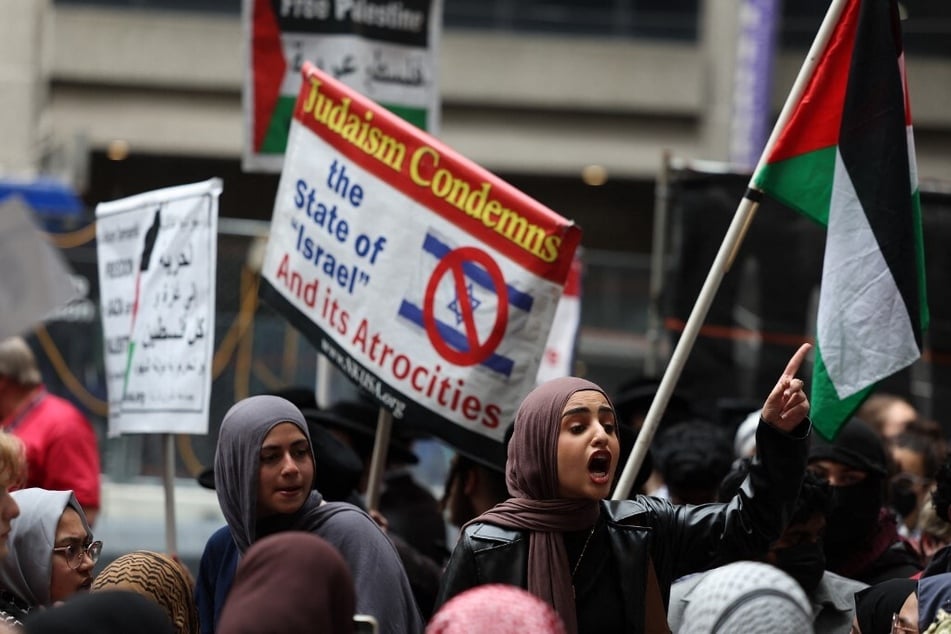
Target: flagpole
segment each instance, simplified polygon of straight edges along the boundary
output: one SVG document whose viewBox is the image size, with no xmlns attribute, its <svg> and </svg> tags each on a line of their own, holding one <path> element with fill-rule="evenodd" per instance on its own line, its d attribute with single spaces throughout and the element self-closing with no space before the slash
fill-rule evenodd
<svg viewBox="0 0 951 634">
<path fill-rule="evenodd" d="M 162 435 L 164 455 L 163 484 L 165 495 L 165 520 L 166 542 L 166 553 L 174 557 L 178 555 L 175 506 L 175 453 L 174 434 L 167 433 Z"/>
<path fill-rule="evenodd" d="M 392 414 L 384 408 L 379 408 L 376 433 L 368 479 L 367 491 L 365 497 L 365 502 L 368 510 L 378 510 L 380 497 L 382 490 L 382 482 L 390 440 L 392 425 Z"/>
<path fill-rule="evenodd" d="M 809 82 L 847 3 L 855 0 L 833 0 L 820 27 L 774 126 L 752 176 L 747 190 L 740 202 L 706 279 L 672 354 L 629 457 L 612 495 L 613 500 L 626 499 L 629 495 L 635 478 L 642 464 L 653 437 L 698 334 L 724 276 L 733 262 L 758 206 L 762 193 L 753 187 L 755 176 L 764 164 L 780 133 L 792 115 Z"/>
</svg>

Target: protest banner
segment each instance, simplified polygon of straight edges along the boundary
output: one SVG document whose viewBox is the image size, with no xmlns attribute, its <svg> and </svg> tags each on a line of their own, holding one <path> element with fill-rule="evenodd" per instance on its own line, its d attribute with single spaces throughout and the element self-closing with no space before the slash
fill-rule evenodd
<svg viewBox="0 0 951 634">
<path fill-rule="evenodd" d="M 408 420 L 459 446 L 495 453 L 522 397 L 534 386 L 542 350 L 580 238 L 581 229 L 428 135 L 308 63 L 302 70 L 304 79 L 295 110 L 262 271 L 262 296 L 304 333 L 349 378 L 372 395 L 397 420 Z"/>
<path fill-rule="evenodd" d="M 581 306 L 580 302 L 582 270 L 583 266 L 578 249 L 566 282 L 563 294 L 557 306 L 535 383 L 540 384 L 552 379 L 574 375 L 573 369 L 575 350 L 581 318 Z"/>
<path fill-rule="evenodd" d="M 47 242 L 31 219 L 29 208 L 22 198 L 14 196 L 0 202 L 0 270 L 4 271 L 0 279 L 0 338 L 17 335 L 24 335 L 33 327 L 39 324 L 56 310 L 63 307 L 77 296 L 71 277 L 70 268 L 58 250 Z"/>
<path fill-rule="evenodd" d="M 317 0 L 299 1 L 243 0 L 243 13 L 246 58 L 243 102 L 245 125 L 243 168 L 248 171 L 280 172 L 294 106 L 301 84 L 301 68 L 306 60 L 422 129 L 435 133 L 439 126 L 439 95 L 437 81 L 437 52 L 442 20 L 442 0 L 404 0 L 396 3 L 370 0 Z"/>
<path fill-rule="evenodd" d="M 222 187 L 219 178 L 204 182 L 162 189 L 98 205 L 96 211 L 97 250 L 106 380 L 109 403 L 109 434 L 134 433 L 177 433 L 206 434 L 208 429 L 212 361 L 214 342 L 218 200 Z"/>
</svg>

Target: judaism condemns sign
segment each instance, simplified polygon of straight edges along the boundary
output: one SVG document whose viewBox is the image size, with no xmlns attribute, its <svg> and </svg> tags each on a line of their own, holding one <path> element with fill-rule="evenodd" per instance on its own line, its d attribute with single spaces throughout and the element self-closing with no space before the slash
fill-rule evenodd
<svg viewBox="0 0 951 634">
<path fill-rule="evenodd" d="M 496 451 L 522 397 L 533 388 L 550 326 L 580 239 L 580 228 L 416 128 L 308 63 L 294 111 L 284 167 L 278 189 L 262 276 L 262 293 L 354 382 L 366 390 L 399 421 L 404 418 L 470 450 Z"/>
</svg>

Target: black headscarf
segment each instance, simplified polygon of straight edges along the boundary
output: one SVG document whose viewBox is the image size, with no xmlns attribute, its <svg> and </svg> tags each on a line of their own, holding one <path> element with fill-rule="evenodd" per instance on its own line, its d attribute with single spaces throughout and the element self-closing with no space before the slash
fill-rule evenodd
<svg viewBox="0 0 951 634">
<path fill-rule="evenodd" d="M 125 634 L 132 631 L 141 634 L 174 634 L 175 630 L 166 611 L 155 602 L 136 592 L 112 590 L 78 595 L 61 605 L 31 614 L 24 623 L 24 631 L 28 634 Z"/>
<path fill-rule="evenodd" d="M 917 589 L 917 583 L 914 579 L 898 578 L 884 581 L 864 589 L 854 594 L 856 610 L 855 615 L 862 634 L 889 634 L 893 614 L 899 612 L 907 597 Z"/>
</svg>

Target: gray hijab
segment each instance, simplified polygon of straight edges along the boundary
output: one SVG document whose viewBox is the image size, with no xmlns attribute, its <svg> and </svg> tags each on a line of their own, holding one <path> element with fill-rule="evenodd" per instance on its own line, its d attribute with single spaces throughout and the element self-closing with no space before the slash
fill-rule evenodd
<svg viewBox="0 0 951 634">
<path fill-rule="evenodd" d="M 356 604 L 358 612 L 374 615 L 381 623 L 381 632 L 422 632 L 422 625 L 414 601 L 411 587 L 394 546 L 369 516 L 351 504 L 336 502 L 324 503 L 319 492 L 313 491 L 297 512 L 258 519 L 257 513 L 261 447 L 266 436 L 277 424 L 291 422 L 310 440 L 307 424 L 299 409 L 289 401 L 273 395 L 259 395 L 239 401 L 225 415 L 220 428 L 214 467 L 216 493 L 233 539 L 243 557 L 252 545 L 266 536 L 284 531 L 311 532 L 326 540 L 339 551 L 350 567 L 358 593 Z"/>
<path fill-rule="evenodd" d="M 225 415 L 220 428 L 215 458 L 214 474 L 217 497 L 233 538 L 240 551 L 244 553 L 257 538 L 257 496 L 260 467 L 260 451 L 265 437 L 278 424 L 288 422 L 296 425 L 310 442 L 308 427 L 299 409 L 288 400 L 273 395 L 259 395 L 244 399 L 235 404 Z M 314 490 L 298 512 L 286 518 L 285 527 L 307 529 L 307 518 L 316 513 L 322 500 L 320 494 Z M 312 461 L 314 456 L 311 448 Z"/>
<path fill-rule="evenodd" d="M 84 512 L 72 491 L 51 491 L 39 488 L 30 488 L 11 492 L 20 509 L 20 515 L 12 521 L 9 539 L 9 554 L 0 561 L 0 586 L 13 594 L 32 608 L 50 603 L 50 590 L 52 566 L 51 560 L 58 524 L 67 506 L 76 510 L 88 535 L 92 534 Z"/>
</svg>

